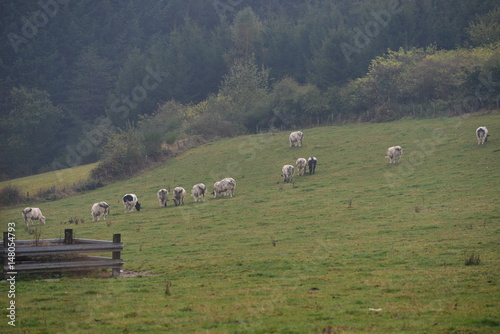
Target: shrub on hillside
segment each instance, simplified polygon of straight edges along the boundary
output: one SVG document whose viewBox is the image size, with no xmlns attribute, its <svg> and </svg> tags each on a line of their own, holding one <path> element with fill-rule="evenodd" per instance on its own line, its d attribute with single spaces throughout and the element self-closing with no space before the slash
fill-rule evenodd
<svg viewBox="0 0 500 334">
<path fill-rule="evenodd" d="M 23 198 L 21 188 L 17 186 L 11 184 L 7 184 L 7 185 L 1 188 L 0 189 L 0 203 L 4 205 L 12 205 L 22 203 L 24 199 Z"/>
<path fill-rule="evenodd" d="M 108 136 L 108 140 L 102 151 L 102 157 L 97 167 L 91 173 L 91 179 L 104 181 L 120 179 L 130 175 L 148 165 L 147 158 L 144 154 L 144 146 L 140 134 L 133 126 L 129 125 L 126 129 L 118 133 L 113 133 Z"/>
<path fill-rule="evenodd" d="M 498 46 L 491 46 L 482 48 L 438 51 L 434 48 L 390 51 L 384 57 L 378 57 L 373 60 L 365 77 L 354 80 L 341 89 L 340 94 L 341 103 L 351 117 L 367 121 L 388 121 L 407 116 L 415 116 L 456 114 L 458 109 L 449 105 L 458 105 L 461 109 L 464 101 L 474 100 L 461 113 L 489 107 L 492 100 L 497 101 L 500 90 L 497 83 L 500 78 L 500 64 Z M 421 112 L 426 109 L 433 112 Z"/>
</svg>

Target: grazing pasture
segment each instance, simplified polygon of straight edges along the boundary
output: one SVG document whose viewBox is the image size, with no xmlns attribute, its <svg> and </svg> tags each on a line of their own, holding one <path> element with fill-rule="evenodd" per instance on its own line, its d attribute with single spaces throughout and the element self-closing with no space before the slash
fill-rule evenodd
<svg viewBox="0 0 500 334">
<path fill-rule="evenodd" d="M 5 231 L 8 222 L 17 222 L 17 239 L 33 239 L 24 229 L 20 211 L 27 205 L 41 207 L 47 223 L 39 227 L 42 239 L 62 236 L 65 228 L 73 227 L 76 238 L 108 239 L 115 233 L 122 234 L 124 269 L 140 274 L 132 277 L 100 278 L 96 273 L 88 277 L 64 277 L 58 280 L 36 280 L 19 277 L 16 283 L 16 329 L 7 325 L 7 282 L 0 283 L 0 333 L 122 333 L 158 332 L 188 333 L 500 333 L 500 112 L 443 119 L 405 120 L 390 123 L 360 124 L 302 129 L 307 139 L 301 147 L 289 147 L 289 131 L 218 140 L 191 150 L 141 175 L 89 192 L 50 202 L 31 203 L 0 209 L 1 225 Z M 157 189 L 191 188 L 197 181 L 210 185 L 226 177 L 233 177 L 238 185 L 234 197 L 208 198 L 203 202 L 195 202 L 187 195 L 183 206 L 158 207 Z M 317 173 L 294 178 L 294 183 L 284 183 L 280 173 L 283 164 L 294 164 L 298 157 L 318 157 Z M 105 201 L 112 207 L 106 221 L 92 222 L 90 206 L 98 201 Z M 123 213 L 122 196 L 128 192 L 136 193 L 141 202 L 141 212 Z M 394 143 L 405 148 L 400 164 L 388 164 L 385 151 Z M 485 145 L 478 146 L 475 131 L 480 124 L 488 127 L 490 138 Z"/>
<path fill-rule="evenodd" d="M 97 163 L 69 168 L 37 175 L 25 177 L 10 181 L 6 181 L 0 182 L 0 188 L 4 187 L 10 184 L 14 185 L 20 188 L 24 197 L 28 193 L 32 196 L 40 192 L 48 191 L 54 187 L 58 190 L 71 187 L 75 184 L 78 184 L 85 181 L 93 168 L 97 167 Z"/>
</svg>

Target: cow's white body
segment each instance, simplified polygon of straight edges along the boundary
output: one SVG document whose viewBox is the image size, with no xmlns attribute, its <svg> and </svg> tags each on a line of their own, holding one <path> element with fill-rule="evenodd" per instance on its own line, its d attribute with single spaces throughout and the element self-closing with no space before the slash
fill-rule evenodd
<svg viewBox="0 0 500 334">
<path fill-rule="evenodd" d="M 298 158 L 296 161 L 296 167 L 298 171 L 298 175 L 302 175 L 303 176 L 306 170 L 307 164 L 307 162 L 305 158 Z"/>
<path fill-rule="evenodd" d="M 284 165 L 282 169 L 282 175 L 285 183 L 286 182 L 292 182 L 293 178 L 294 171 L 294 167 L 291 165 Z"/>
<path fill-rule="evenodd" d="M 167 207 L 168 196 L 168 192 L 167 189 L 160 189 L 157 193 L 157 195 L 160 207 Z"/>
<path fill-rule="evenodd" d="M 228 195 L 233 198 L 236 185 L 236 181 L 232 178 L 225 178 L 220 181 L 215 182 L 212 194 L 215 198 L 219 195 L 226 194 L 224 195 Z"/>
<path fill-rule="evenodd" d="M 183 205 L 184 203 L 184 199 L 186 195 L 186 192 L 184 188 L 182 187 L 175 187 L 174 190 L 174 202 L 175 206 Z"/>
<path fill-rule="evenodd" d="M 94 222 L 99 221 L 102 216 L 104 221 L 105 219 L 106 221 L 106 217 L 110 212 L 110 207 L 108 203 L 104 202 L 97 202 L 99 203 L 94 203 L 91 209 L 91 211 L 92 217 Z"/>
<path fill-rule="evenodd" d="M 30 221 L 33 226 L 33 221 L 36 220 L 43 224 L 45 224 L 46 220 L 45 216 L 44 216 L 39 208 L 30 207 L 26 207 L 22 212 L 22 216 L 24 220 L 27 229 Z"/>
<path fill-rule="evenodd" d="M 191 191 L 191 195 L 193 198 L 195 202 L 202 201 L 204 201 L 204 199 L 206 192 L 206 185 L 202 183 L 199 183 L 194 185 Z"/>
<path fill-rule="evenodd" d="M 403 151 L 403 149 L 399 146 L 388 147 L 386 158 L 387 157 L 389 160 L 390 165 L 392 163 L 400 162 Z"/>
<path fill-rule="evenodd" d="M 303 142 L 304 134 L 300 131 L 296 131 L 289 134 L 289 141 L 290 147 L 297 145 L 299 147 L 301 147 Z"/>
</svg>

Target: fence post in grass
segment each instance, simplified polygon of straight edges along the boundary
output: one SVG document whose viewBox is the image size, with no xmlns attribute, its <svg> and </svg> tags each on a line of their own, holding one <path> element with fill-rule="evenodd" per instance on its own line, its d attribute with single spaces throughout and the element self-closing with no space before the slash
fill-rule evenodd
<svg viewBox="0 0 500 334">
<path fill-rule="evenodd" d="M 71 229 L 65 229 L 64 240 L 64 244 L 73 244 L 73 230 Z"/>
<path fill-rule="evenodd" d="M 119 260 L 121 257 L 121 251 L 115 251 L 113 252 L 112 253 L 112 259 L 115 260 Z M 121 234 L 113 234 L 113 243 L 121 243 Z M 118 277 L 120 274 L 120 269 L 118 268 L 113 268 L 112 271 L 112 277 Z"/>
</svg>

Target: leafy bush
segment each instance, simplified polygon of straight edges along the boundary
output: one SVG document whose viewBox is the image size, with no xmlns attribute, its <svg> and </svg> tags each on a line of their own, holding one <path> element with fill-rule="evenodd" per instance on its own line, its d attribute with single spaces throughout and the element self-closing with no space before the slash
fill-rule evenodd
<svg viewBox="0 0 500 334">
<path fill-rule="evenodd" d="M 134 127 L 129 124 L 126 129 L 118 133 L 114 133 L 109 135 L 107 144 L 103 147 L 102 158 L 96 169 L 91 172 L 91 179 L 104 181 L 118 179 L 128 176 L 148 165 L 147 158 L 143 155 L 144 149 L 144 145 L 141 139 L 140 134 Z"/>
<path fill-rule="evenodd" d="M 354 80 L 349 83 L 340 90 L 340 98 L 342 106 L 346 109 L 351 119 L 355 117 L 366 121 L 388 121 L 407 116 L 435 116 L 468 112 L 492 106 L 492 102 L 497 102 L 500 89 L 497 83 L 500 79 L 500 57 L 497 44 L 488 47 L 469 49 L 460 49 L 449 51 L 437 51 L 435 47 L 408 50 L 390 51 L 384 57 L 378 57 L 373 60 L 365 77 Z M 463 108 L 464 101 L 470 102 Z M 461 110 L 453 106 L 460 106 Z"/>
<path fill-rule="evenodd" d="M 0 203 L 4 205 L 12 205 L 22 203 L 23 201 L 22 191 L 20 187 L 10 184 L 9 184 L 1 188 L 0 189 Z"/>
<path fill-rule="evenodd" d="M 101 180 L 90 178 L 89 179 L 74 186 L 74 190 L 78 192 L 93 190 L 104 186 L 104 184 Z"/>
<path fill-rule="evenodd" d="M 478 46 L 483 45 L 500 42 L 500 6 L 498 6 L 494 9 L 483 16 L 476 22 L 472 22 L 467 30 L 467 32 L 473 44 Z"/>
</svg>

